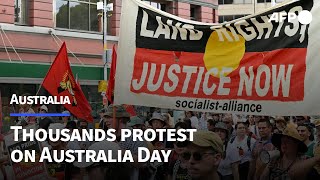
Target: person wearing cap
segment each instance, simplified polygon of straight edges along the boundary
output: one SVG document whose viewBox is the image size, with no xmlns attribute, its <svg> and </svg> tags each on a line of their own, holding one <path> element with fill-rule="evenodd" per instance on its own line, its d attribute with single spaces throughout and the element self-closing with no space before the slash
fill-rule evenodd
<svg viewBox="0 0 320 180">
<path fill-rule="evenodd" d="M 229 153 L 227 157 L 226 154 L 226 150 L 229 138 L 228 137 L 229 134 L 227 126 L 222 122 L 217 122 L 214 127 L 213 132 L 214 132 L 219 135 L 219 136 L 223 142 L 223 152 L 224 152 L 220 163 L 218 168 L 218 172 L 221 174 L 222 178 L 222 180 L 231 180 L 233 179 L 231 162 L 229 161 L 232 159 L 231 155 L 236 155 L 233 153 Z"/>
<path fill-rule="evenodd" d="M 314 156 L 313 152 L 315 144 L 314 140 L 313 129 L 313 125 L 310 123 L 305 123 L 301 124 L 298 124 L 297 130 L 299 134 L 302 138 L 302 139 L 307 146 L 308 147 L 308 151 L 304 154 L 305 156 L 305 158 L 310 158 Z"/>
<path fill-rule="evenodd" d="M 70 122 L 70 112 L 68 111 L 63 111 L 62 114 L 69 114 L 69 116 L 64 116 L 60 117 L 62 118 L 62 122 L 65 126 L 69 120 Z"/>
<path fill-rule="evenodd" d="M 36 117 L 34 116 L 21 116 L 19 117 L 18 118 L 16 126 L 17 125 L 26 126 L 26 125 L 31 124 L 35 124 L 36 122 Z M 32 109 L 30 104 L 20 104 L 19 114 L 20 113 L 29 113 L 33 114 L 35 113 L 33 109 Z M 28 93 L 24 94 L 21 96 L 30 96 L 30 94 Z"/>
<path fill-rule="evenodd" d="M 114 120 L 115 120 L 117 121 L 118 127 L 116 127 L 116 131 L 117 139 L 121 139 L 120 134 L 121 129 L 129 129 L 128 124 L 130 121 L 130 115 L 122 105 L 117 106 L 113 105 L 110 105 L 107 110 L 105 114 L 108 120 L 107 120 L 112 126 Z M 132 136 L 130 137 L 125 139 L 125 141 L 118 141 L 118 143 L 121 149 L 130 150 L 132 155 L 133 155 L 134 162 L 131 167 L 132 171 L 131 175 L 131 179 L 137 179 L 139 176 L 139 169 L 137 169 L 141 167 L 145 164 L 143 163 L 138 163 L 137 152 L 138 154 L 138 147 L 143 147 L 147 148 L 147 144 L 143 141 L 133 141 L 133 137 Z M 113 121 L 113 116 L 115 118 Z"/>
<path fill-rule="evenodd" d="M 250 165 L 248 177 L 249 180 L 259 180 L 259 178 L 261 174 L 265 168 L 265 164 L 261 162 L 260 157 L 260 153 L 263 151 L 270 151 L 275 149 L 271 141 L 272 133 L 272 125 L 269 120 L 265 119 L 260 119 L 258 123 L 258 126 L 260 137 L 261 138 L 257 140 L 252 149 L 252 159 L 250 163 Z"/>
<path fill-rule="evenodd" d="M 225 115 L 227 116 L 223 117 L 222 121 L 225 125 L 226 124 L 227 127 L 229 132 L 229 137 L 231 138 L 236 136 L 236 132 L 233 126 L 233 122 L 232 115 Z"/>
<path fill-rule="evenodd" d="M 181 156 L 183 160 L 187 162 L 187 166 L 188 172 L 192 179 L 193 180 L 220 180 L 221 178 L 217 170 L 222 157 L 223 149 L 223 143 L 219 136 L 216 133 L 208 131 L 198 131 L 193 134 L 193 141 L 189 141 L 186 147 L 185 152 L 183 152 Z"/>
<path fill-rule="evenodd" d="M 53 123 L 53 120 L 50 118 L 46 116 L 41 116 L 43 117 L 40 117 L 38 121 L 39 129 L 43 129 L 47 130 L 50 124 Z M 40 113 L 48 113 L 48 109 L 47 106 L 43 105 L 42 105 L 39 110 L 40 110 Z"/>
<path fill-rule="evenodd" d="M 231 156 L 230 160 L 232 167 L 232 171 L 235 180 L 247 180 L 250 164 L 251 159 L 252 161 L 252 149 L 256 141 L 256 140 L 252 138 L 253 137 L 247 135 L 248 124 L 246 120 L 247 119 L 240 119 L 235 126 L 236 133 L 236 137 L 231 137 L 228 143 L 226 151 L 226 156 Z"/>
<path fill-rule="evenodd" d="M 115 162 L 88 162 L 82 161 L 84 162 L 74 162 L 73 165 L 78 168 L 83 169 L 85 168 L 87 172 L 90 179 L 101 180 L 107 179 L 114 180 L 123 180 L 130 179 L 130 168 L 127 163 Z M 105 141 L 101 141 L 95 143 L 88 147 L 88 150 L 92 150 L 96 152 L 97 155 L 99 151 L 104 151 L 106 157 L 112 157 L 112 159 L 117 159 L 118 157 L 119 150 L 121 150 L 120 146 L 117 143 L 113 142 Z M 86 159 L 85 155 L 82 159 Z M 110 155 L 110 151 L 112 151 L 112 154 Z"/>
<path fill-rule="evenodd" d="M 274 146 L 280 151 L 280 157 L 272 160 L 264 170 L 261 176 L 260 180 L 275 179 L 296 179 L 297 177 L 295 172 L 292 171 L 296 168 L 293 168 L 293 165 L 302 160 L 301 154 L 305 153 L 307 151 L 307 147 L 303 141 L 302 137 L 301 137 L 293 124 L 288 124 L 284 131 L 280 134 L 273 134 L 271 141 Z M 303 170 L 304 168 L 299 167 Z"/>
<path fill-rule="evenodd" d="M 132 127 L 134 129 L 139 129 L 144 130 L 145 128 L 145 124 L 143 120 L 138 116 L 133 116 L 131 117 L 130 118 L 130 123 L 129 121 L 128 126 Z"/>
</svg>

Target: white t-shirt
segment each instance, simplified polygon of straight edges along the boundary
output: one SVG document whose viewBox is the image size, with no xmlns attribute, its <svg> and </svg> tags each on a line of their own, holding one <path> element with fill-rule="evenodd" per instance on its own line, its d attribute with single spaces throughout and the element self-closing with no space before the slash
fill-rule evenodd
<svg viewBox="0 0 320 180">
<path fill-rule="evenodd" d="M 236 154 L 234 153 L 228 153 L 230 154 L 226 154 L 226 158 L 221 160 L 218 168 L 218 172 L 223 176 L 232 175 L 232 165 L 231 161 L 238 158 Z"/>
<path fill-rule="evenodd" d="M 199 122 L 197 117 L 196 116 L 192 116 L 190 119 L 191 123 L 191 127 L 194 128 L 199 129 Z"/>
<path fill-rule="evenodd" d="M 247 142 L 248 136 L 244 136 L 246 137 L 241 141 L 240 142 L 236 136 L 234 140 L 231 145 L 230 141 L 229 140 L 226 152 L 226 156 L 229 156 L 230 158 L 230 163 L 234 163 L 240 161 L 240 165 L 241 164 L 245 162 L 253 160 L 252 159 L 252 150 L 256 141 L 254 138 L 251 138 L 250 143 L 250 147 L 251 151 L 249 151 L 249 148 Z"/>
</svg>

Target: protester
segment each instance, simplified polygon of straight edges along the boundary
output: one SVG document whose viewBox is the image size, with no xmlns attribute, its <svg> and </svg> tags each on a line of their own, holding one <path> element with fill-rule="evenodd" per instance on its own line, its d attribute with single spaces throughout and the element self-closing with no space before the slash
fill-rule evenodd
<svg viewBox="0 0 320 180">
<path fill-rule="evenodd" d="M 36 117 L 34 116 L 21 116 L 17 118 L 19 119 L 18 120 L 16 125 L 27 126 L 25 125 L 31 124 L 35 124 L 36 122 Z M 19 114 L 20 113 L 29 113 L 33 114 L 35 113 L 33 109 L 32 110 L 31 105 L 27 104 L 20 104 Z M 29 96 L 29 94 L 23 94 L 25 95 L 21 95 L 24 96 Z"/>
<path fill-rule="evenodd" d="M 208 119 L 207 122 L 207 127 L 208 131 L 210 131 L 214 132 L 214 128 L 215 128 L 216 121 L 215 121 L 212 119 Z"/>
<path fill-rule="evenodd" d="M 173 146 L 174 144 L 173 152 L 170 154 L 169 161 L 166 168 L 168 171 L 167 179 L 170 180 L 187 180 L 191 179 L 191 178 L 188 173 L 187 166 L 187 162 L 185 161 L 181 158 L 181 154 L 185 151 L 185 147 L 184 144 L 177 141 L 173 142 Z M 186 123 L 182 122 L 178 122 L 175 126 L 176 131 L 177 130 L 180 129 L 188 129 L 188 125 Z"/>
<path fill-rule="evenodd" d="M 193 180 L 220 180 L 221 178 L 217 171 L 220 162 L 222 157 L 223 149 L 223 143 L 219 136 L 216 133 L 208 131 L 197 131 L 194 135 L 194 140 L 189 142 L 184 153 L 182 153 L 182 157 L 187 163 L 187 167 L 189 174 Z"/>
<path fill-rule="evenodd" d="M 65 126 L 68 122 L 69 121 L 71 120 L 70 115 L 71 115 L 69 111 L 63 111 L 62 114 L 69 114 L 69 116 L 64 116 L 60 117 L 62 118 L 62 122 Z"/>
<path fill-rule="evenodd" d="M 236 131 L 236 137 L 232 137 L 229 142 L 226 151 L 226 156 L 229 156 L 233 158 L 230 161 L 232 165 L 232 170 L 234 177 L 235 180 L 247 180 L 249 170 L 250 162 L 252 159 L 252 152 L 251 152 L 255 142 L 257 142 L 250 136 L 248 136 L 246 132 L 247 132 L 248 124 L 245 122 L 238 122 L 235 127 Z"/>
<path fill-rule="evenodd" d="M 83 130 L 88 130 L 88 122 L 85 120 L 79 120 L 77 123 L 77 127 L 79 130 L 81 136 L 83 136 L 82 131 Z M 91 144 L 92 143 L 88 140 L 84 141 L 79 142 L 79 145 L 81 149 L 86 150 Z"/>
<path fill-rule="evenodd" d="M 282 117 L 280 116 L 275 118 L 276 128 L 278 129 L 279 133 L 282 133 L 286 127 L 287 123 L 287 121 Z"/>
<path fill-rule="evenodd" d="M 130 150 L 132 155 L 133 155 L 134 163 L 128 165 L 128 169 L 130 169 L 131 170 L 130 177 L 131 180 L 135 180 L 139 179 L 139 168 L 143 167 L 146 164 L 142 163 L 139 163 L 137 158 L 138 148 L 139 147 L 143 147 L 147 148 L 147 144 L 143 141 L 133 141 L 133 137 L 126 138 L 125 141 L 119 141 L 121 137 L 120 138 L 121 134 L 120 133 L 121 129 L 128 129 L 128 123 L 130 120 L 130 115 L 125 109 L 123 106 L 118 106 L 110 105 L 107 110 L 105 114 L 105 116 L 110 120 L 108 120 L 110 124 L 111 124 L 115 123 L 113 122 L 115 120 L 117 125 L 116 130 L 117 140 L 119 145 L 121 149 L 126 150 Z M 112 117 L 116 118 L 113 121 Z"/>
<path fill-rule="evenodd" d="M 308 123 L 304 123 L 302 124 L 298 124 L 297 130 L 299 134 L 302 138 L 302 139 L 307 146 L 308 148 L 307 152 L 305 154 L 305 158 L 310 158 L 314 156 L 313 152 L 315 143 L 313 140 L 314 140 L 313 132 L 313 128 L 312 124 Z"/>
<path fill-rule="evenodd" d="M 190 111 L 186 111 L 185 116 L 187 118 L 191 121 L 191 127 L 197 129 L 199 129 L 199 121 L 197 117 L 196 117 L 194 112 Z"/>
<path fill-rule="evenodd" d="M 43 129 L 47 130 L 50 124 L 54 122 L 53 121 L 51 118 L 44 116 L 42 117 L 40 117 L 38 121 L 39 129 Z M 40 108 L 40 113 L 48 113 L 48 109 L 47 106 L 43 105 Z"/>
<path fill-rule="evenodd" d="M 229 133 L 226 125 L 222 122 L 217 122 L 214 128 L 214 132 L 219 135 L 223 143 L 223 154 L 222 159 L 219 165 L 218 170 L 218 171 L 221 175 L 221 179 L 224 180 L 233 180 L 232 169 L 230 160 L 236 158 L 234 157 L 230 157 L 235 155 L 235 153 L 229 153 L 227 157 L 225 152 L 226 152 L 227 147 L 229 138 L 228 137 Z"/>
<path fill-rule="evenodd" d="M 130 123 L 129 121 L 128 126 L 133 128 L 134 129 L 139 129 L 143 130 L 145 129 L 145 125 L 144 121 L 139 117 L 137 116 L 134 116 L 130 117 Z"/>
<path fill-rule="evenodd" d="M 127 163 L 123 163 L 119 162 L 116 163 L 112 162 L 113 163 L 107 162 L 74 162 L 73 165 L 79 168 L 86 168 L 89 177 L 96 180 L 106 180 L 104 179 L 121 180 L 130 179 L 130 177 L 131 173 L 130 168 Z M 113 142 L 105 141 L 100 141 L 102 142 L 97 142 L 91 145 L 88 149 L 89 150 L 93 150 L 98 154 L 99 151 L 104 151 L 107 157 L 112 157 L 113 159 L 117 159 L 119 150 L 121 150 L 121 149 L 117 143 Z M 112 150 L 112 154 L 110 156 L 108 150 Z M 85 159 L 85 157 L 82 158 Z"/>
<path fill-rule="evenodd" d="M 262 119 L 258 121 L 258 126 L 260 137 L 261 138 L 257 140 L 253 147 L 252 152 L 252 159 L 250 163 L 250 167 L 248 176 L 248 180 L 259 180 L 259 178 L 266 166 L 265 164 L 261 162 L 260 157 L 260 153 L 263 151 L 269 151 L 274 150 L 274 147 L 271 141 L 272 133 L 272 126 L 269 120 Z"/>
<path fill-rule="evenodd" d="M 58 180 L 71 179 L 72 174 L 71 173 L 73 167 L 72 163 L 68 163 L 64 161 L 65 162 L 56 163 L 58 162 L 47 162 L 47 167 L 49 175 L 54 178 Z M 67 150 L 70 148 L 67 148 L 67 142 L 64 142 L 59 140 L 55 142 L 48 140 L 48 144 L 50 145 L 52 151 L 53 150 L 57 150 L 59 158 L 60 156 L 61 150 Z M 48 129 L 51 129 L 53 133 L 53 135 L 57 135 L 57 131 L 55 130 L 60 130 L 64 129 L 64 125 L 59 123 L 51 123 Z M 74 141 L 70 141 L 69 143 L 72 142 Z"/>
<path fill-rule="evenodd" d="M 266 180 L 287 179 L 285 180 L 296 179 L 292 167 L 296 163 L 302 159 L 301 154 L 307 152 L 307 147 L 304 143 L 302 138 L 296 129 L 292 124 L 288 124 L 288 125 L 282 133 L 283 134 L 273 134 L 271 141 L 274 146 L 280 151 L 280 157 L 273 159 L 264 170 L 261 176 L 260 180 Z"/>
<path fill-rule="evenodd" d="M 227 127 L 229 132 L 229 137 L 231 138 L 236 136 L 236 133 L 233 126 L 233 121 L 232 116 L 225 116 L 222 121 L 225 125 L 226 124 Z"/>
</svg>

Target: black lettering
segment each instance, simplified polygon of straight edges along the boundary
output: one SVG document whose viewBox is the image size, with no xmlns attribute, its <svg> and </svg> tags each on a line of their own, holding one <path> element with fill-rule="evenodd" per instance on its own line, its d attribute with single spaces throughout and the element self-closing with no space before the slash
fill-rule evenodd
<svg viewBox="0 0 320 180">
<path fill-rule="evenodd" d="M 182 105 L 183 108 L 187 107 L 188 104 L 187 101 L 183 101 L 181 105 Z"/>
<path fill-rule="evenodd" d="M 259 112 L 261 112 L 262 107 L 261 106 L 259 103 L 256 107 L 256 111 Z"/>
<path fill-rule="evenodd" d="M 176 107 L 179 108 L 180 106 L 180 102 L 182 101 L 178 100 L 176 102 Z"/>
<path fill-rule="evenodd" d="M 191 100 L 188 104 L 189 109 L 190 108 L 194 108 L 193 107 L 194 102 L 192 101 Z"/>
<path fill-rule="evenodd" d="M 198 109 L 202 109 L 203 107 L 202 108 L 203 102 L 199 102 L 197 107 Z"/>
<path fill-rule="evenodd" d="M 244 111 L 249 112 L 249 104 L 244 104 Z"/>
<path fill-rule="evenodd" d="M 227 111 L 228 107 L 228 103 L 224 103 L 222 110 Z"/>
<path fill-rule="evenodd" d="M 255 112 L 255 104 L 252 104 L 250 107 L 250 111 L 253 112 Z"/>
<path fill-rule="evenodd" d="M 211 110 L 215 109 L 214 108 L 215 103 L 213 102 L 211 102 L 210 105 L 209 109 Z"/>
<path fill-rule="evenodd" d="M 237 111 L 240 111 L 240 113 L 243 109 L 243 104 L 239 103 L 241 104 L 238 104 Z"/>
</svg>

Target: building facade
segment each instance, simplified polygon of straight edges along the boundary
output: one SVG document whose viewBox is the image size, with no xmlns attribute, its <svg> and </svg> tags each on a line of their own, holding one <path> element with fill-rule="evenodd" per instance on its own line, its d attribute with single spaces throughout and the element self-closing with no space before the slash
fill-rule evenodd
<svg viewBox="0 0 320 180">
<path fill-rule="evenodd" d="M 41 86 L 42 81 L 55 57 L 63 41 L 66 42 L 69 52 L 69 58 L 74 76 L 77 77 L 85 94 L 93 109 L 96 110 L 102 108 L 102 97 L 98 90 L 98 84 L 99 80 L 107 79 L 107 70 L 106 61 L 102 59 L 104 49 L 103 44 L 103 28 L 102 12 L 97 9 L 97 2 L 101 0 L 0 0 L 0 88 L 2 99 L 3 114 L 7 117 L 9 112 L 17 111 L 18 107 L 12 107 L 9 103 L 9 99 L 13 93 L 20 95 L 25 93 L 43 95 L 48 93 Z M 144 1 L 157 8 L 183 18 L 212 23 L 218 21 L 218 0 L 181 0 L 167 1 L 163 0 L 159 1 Z M 113 12 L 108 12 L 107 27 L 107 48 L 112 49 L 113 45 L 117 44 L 120 26 L 121 0 L 109 0 L 109 3 L 113 3 Z M 48 107 L 54 112 L 59 112 L 61 107 L 53 108 Z"/>
<path fill-rule="evenodd" d="M 280 3 L 286 0 L 220 0 L 218 1 L 219 5 L 219 9 L 218 7 L 219 15 L 219 21 L 220 23 L 233 20 L 236 19 L 263 11 L 271 7 L 272 5 L 272 1 L 274 1 L 274 3 Z"/>
</svg>

